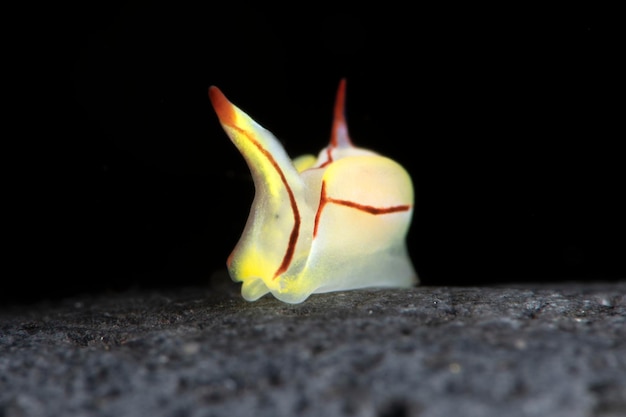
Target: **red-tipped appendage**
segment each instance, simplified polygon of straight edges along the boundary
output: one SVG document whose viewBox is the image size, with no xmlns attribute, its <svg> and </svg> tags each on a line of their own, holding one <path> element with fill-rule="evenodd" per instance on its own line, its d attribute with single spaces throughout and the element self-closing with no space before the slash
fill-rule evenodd
<svg viewBox="0 0 626 417">
<path fill-rule="evenodd" d="M 210 86 L 208 92 L 209 97 L 221 123 L 236 131 L 254 146 L 269 162 L 279 176 L 283 184 L 288 195 L 294 219 L 294 224 L 291 231 L 287 248 L 280 265 L 274 275 L 273 279 L 275 279 L 287 270 L 293 258 L 299 234 L 301 219 L 297 204 L 296 199 L 290 185 L 287 180 L 283 171 L 272 155 L 254 136 L 251 132 L 243 129 L 236 124 L 236 108 L 216 86 Z M 230 267 L 233 260 L 234 252 L 229 255 L 226 266 Z"/>
<path fill-rule="evenodd" d="M 235 126 L 235 111 L 234 107 L 217 86 L 209 86 L 208 94 L 214 109 L 219 118 L 221 123 L 228 126 Z"/>
<path fill-rule="evenodd" d="M 343 78 L 340 81 L 336 96 L 334 111 L 334 116 L 331 134 L 330 146 L 331 148 L 352 146 L 352 143 L 349 137 L 345 117 L 345 102 L 346 80 L 347 79 Z"/>
</svg>

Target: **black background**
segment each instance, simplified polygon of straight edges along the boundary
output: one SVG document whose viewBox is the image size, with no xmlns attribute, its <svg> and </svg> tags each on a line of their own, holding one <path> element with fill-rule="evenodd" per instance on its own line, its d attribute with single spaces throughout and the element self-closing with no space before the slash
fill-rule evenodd
<svg viewBox="0 0 626 417">
<path fill-rule="evenodd" d="M 251 2 L 218 3 L 125 1 L 49 7 L 28 11 L 23 25 L 12 34 L 16 57 L 4 64 L 16 73 L 4 82 L 20 91 L 12 106 L 18 128 L 5 138 L 6 202 L 7 249 L 2 302 L 27 302 L 79 293 L 208 283 L 212 273 L 222 268 L 244 225 L 254 192 L 246 164 L 221 129 L 207 96 L 208 86 L 217 85 L 229 99 L 275 134 L 291 156 L 319 151 L 328 141 L 336 88 L 341 77 L 347 78 L 347 117 L 353 142 L 396 159 L 408 169 L 415 183 L 417 208 L 408 240 L 410 252 L 424 285 L 470 285 L 571 280 L 594 281 L 624 279 L 624 142 L 621 56 L 624 49 L 608 11 L 585 8 L 500 7 L 396 5 L 391 3 L 344 7 L 340 2 L 285 5 Z"/>
</svg>

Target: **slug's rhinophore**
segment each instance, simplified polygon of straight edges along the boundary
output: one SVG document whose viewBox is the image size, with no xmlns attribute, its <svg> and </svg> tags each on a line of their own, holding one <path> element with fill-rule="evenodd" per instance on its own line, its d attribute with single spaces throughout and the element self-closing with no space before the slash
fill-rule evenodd
<svg viewBox="0 0 626 417">
<path fill-rule="evenodd" d="M 301 303 L 311 294 L 369 287 L 411 287 L 418 281 L 406 247 L 406 236 L 412 218 L 414 199 L 411 177 L 399 164 L 372 151 L 354 146 L 349 137 L 344 115 L 345 80 L 341 80 L 337 94 L 330 144 L 316 156 L 306 154 L 292 161 L 278 140 L 270 133 L 229 101 L 216 86 L 209 87 L 209 96 L 223 128 L 248 163 L 255 185 L 255 196 L 243 234 L 226 262 L 233 281 L 242 282 L 242 296 L 252 302 L 269 292 L 286 303 Z"/>
</svg>

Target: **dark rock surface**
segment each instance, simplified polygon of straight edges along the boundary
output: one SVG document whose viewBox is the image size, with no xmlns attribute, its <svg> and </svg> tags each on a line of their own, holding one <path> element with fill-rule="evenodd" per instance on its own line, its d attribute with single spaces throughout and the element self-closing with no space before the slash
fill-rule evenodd
<svg viewBox="0 0 626 417">
<path fill-rule="evenodd" d="M 0 417 L 89 416 L 229 416 L 281 417 L 303 416 L 422 417 L 477 416 L 626 417 L 626 282 L 606 283 L 573 283 L 495 287 L 420 287 L 410 290 L 373 290 L 315 295 L 301 305 L 286 305 L 268 296 L 251 304 L 240 297 L 234 284 L 171 290 L 136 291 L 79 297 L 0 310 Z"/>
</svg>

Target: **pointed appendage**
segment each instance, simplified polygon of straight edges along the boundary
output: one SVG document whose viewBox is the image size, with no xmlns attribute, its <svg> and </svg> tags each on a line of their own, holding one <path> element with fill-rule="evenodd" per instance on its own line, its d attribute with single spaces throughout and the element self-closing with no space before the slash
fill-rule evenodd
<svg viewBox="0 0 626 417">
<path fill-rule="evenodd" d="M 247 223 L 241 238 L 228 259 L 227 264 L 231 276 L 237 281 L 244 281 L 244 290 L 249 287 L 252 294 L 249 299 L 269 290 L 265 286 L 287 270 L 298 250 L 307 250 L 298 244 L 301 231 L 302 216 L 298 201 L 303 199 L 304 186 L 297 170 L 281 144 L 270 132 L 257 123 L 239 108 L 231 103 L 217 87 L 211 86 L 208 91 L 211 102 L 225 131 L 245 159 L 250 170 L 255 184 L 255 196 Z"/>
<path fill-rule="evenodd" d="M 349 136 L 345 116 L 345 106 L 346 84 L 345 78 L 342 78 L 337 91 L 334 109 L 334 114 L 332 130 L 331 134 L 330 147 L 337 148 L 349 147 L 352 146 L 352 142 Z"/>
</svg>

